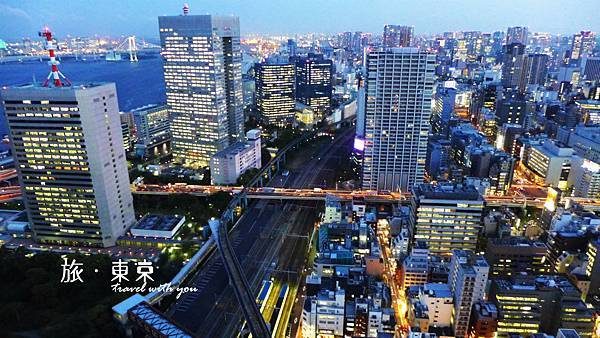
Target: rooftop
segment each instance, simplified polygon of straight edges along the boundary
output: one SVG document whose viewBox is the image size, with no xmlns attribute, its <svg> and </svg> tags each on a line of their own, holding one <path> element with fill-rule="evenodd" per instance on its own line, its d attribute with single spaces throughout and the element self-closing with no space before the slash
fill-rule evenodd
<svg viewBox="0 0 600 338">
<path fill-rule="evenodd" d="M 148 230 L 169 231 L 173 230 L 183 218 L 185 216 L 175 215 L 162 215 L 150 214 L 145 216 L 132 227 L 132 229 Z"/>
<path fill-rule="evenodd" d="M 549 275 L 533 276 L 527 275 L 529 276 L 515 276 L 512 280 L 504 279 L 500 279 L 493 281 L 497 284 L 499 291 L 521 291 L 525 292 L 538 291 L 543 291 L 553 289 L 560 289 L 565 294 L 581 294 L 578 290 L 566 277 L 558 275 Z"/>
<path fill-rule="evenodd" d="M 3 86 L 2 89 L 21 90 L 29 90 L 33 89 L 44 90 L 65 90 L 81 89 L 92 88 L 102 86 L 110 83 L 108 82 L 90 82 L 74 83 L 68 87 L 67 85 L 59 87 L 56 87 L 52 85 L 42 86 L 42 83 L 36 83 L 29 83 L 12 86 Z"/>
<path fill-rule="evenodd" d="M 450 298 L 452 297 L 452 293 L 448 284 L 438 283 L 428 283 L 423 286 L 423 292 L 427 294 L 432 297 L 439 298 Z"/>
<path fill-rule="evenodd" d="M 483 201 L 483 198 L 476 188 L 470 185 L 454 184 L 422 184 L 415 187 L 413 191 L 413 195 L 426 199 L 435 199 L 458 200 L 462 200 Z"/>
<path fill-rule="evenodd" d="M 544 243 L 539 241 L 535 241 L 525 237 L 507 237 L 503 238 L 490 238 L 490 242 L 493 246 L 516 247 L 532 247 L 545 249 L 546 247 Z"/>
<path fill-rule="evenodd" d="M 566 338 L 580 338 L 580 336 L 577 332 L 577 331 L 573 329 L 569 329 L 561 328 L 560 330 L 559 328 L 557 335 L 560 334 Z"/>
<path fill-rule="evenodd" d="M 131 110 L 131 113 L 142 112 L 158 108 L 167 108 L 166 104 L 161 104 L 153 103 L 155 104 L 150 104 L 135 108 Z"/>
</svg>

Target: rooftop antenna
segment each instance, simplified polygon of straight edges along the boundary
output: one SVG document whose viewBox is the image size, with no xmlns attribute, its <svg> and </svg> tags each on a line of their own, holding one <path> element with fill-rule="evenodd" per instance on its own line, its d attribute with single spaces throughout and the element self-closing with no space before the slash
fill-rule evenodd
<svg viewBox="0 0 600 338">
<path fill-rule="evenodd" d="M 187 15 L 189 12 L 189 6 L 186 2 L 183 6 L 183 15 Z"/>
<path fill-rule="evenodd" d="M 54 48 L 54 43 L 50 29 L 48 27 L 44 27 L 42 31 L 38 32 L 39 36 L 46 38 L 46 48 L 49 52 L 50 60 L 48 63 L 51 67 L 51 71 L 47 78 L 42 85 L 44 87 L 48 87 L 50 79 L 52 78 L 55 87 L 61 87 L 65 85 L 70 86 L 71 82 L 58 70 L 59 61 L 56 58 Z M 61 76 L 64 80 L 65 84 L 62 83 Z"/>
</svg>

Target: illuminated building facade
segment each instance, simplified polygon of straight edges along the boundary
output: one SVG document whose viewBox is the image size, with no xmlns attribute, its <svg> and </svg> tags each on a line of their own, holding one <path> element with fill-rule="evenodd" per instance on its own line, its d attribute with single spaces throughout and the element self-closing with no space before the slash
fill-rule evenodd
<svg viewBox="0 0 600 338">
<path fill-rule="evenodd" d="M 482 109 L 482 110 L 478 117 L 478 121 L 477 121 L 479 129 L 487 139 L 491 142 L 496 138 L 498 128 L 495 114 L 487 109 Z"/>
<path fill-rule="evenodd" d="M 496 148 L 500 149 L 504 151 L 513 157 L 519 157 L 520 149 L 517 143 L 517 140 L 525 131 L 522 125 L 506 123 L 499 127 L 495 144 Z"/>
<path fill-rule="evenodd" d="M 523 64 L 524 57 L 525 45 L 520 43 L 511 43 L 503 47 L 502 72 L 502 83 L 503 87 L 508 88 L 515 88 L 519 86 L 520 82 Z"/>
<path fill-rule="evenodd" d="M 450 271 L 448 277 L 448 283 L 454 296 L 454 305 L 453 318 L 454 336 L 458 338 L 466 337 L 469 329 L 471 311 L 474 304 L 483 300 L 484 296 L 490 268 L 484 257 L 479 255 L 475 255 L 472 251 L 460 250 L 453 250 L 450 265 Z"/>
<path fill-rule="evenodd" d="M 413 286 L 418 286 L 426 284 L 428 282 L 429 274 L 429 251 L 426 247 L 425 243 L 421 242 L 417 242 L 412 250 L 410 255 L 405 259 L 402 265 L 402 274 L 403 278 L 402 287 L 407 288 Z"/>
<path fill-rule="evenodd" d="M 586 267 L 586 274 L 590 280 L 590 285 L 589 289 L 592 295 L 600 295 L 600 240 L 594 240 L 596 241 L 591 241 L 588 245 L 587 253 L 588 263 Z"/>
<path fill-rule="evenodd" d="M 581 293 L 567 278 L 559 275 L 543 275 L 539 276 L 517 276 L 510 279 L 493 279 L 489 299 L 496 305 L 498 312 L 498 320 L 497 337 L 512 337 L 514 333 L 523 336 L 529 336 L 536 333 L 556 334 L 559 328 L 575 329 L 581 337 L 591 337 L 594 325 L 593 318 L 593 311 L 586 306 L 581 299 Z"/>
<path fill-rule="evenodd" d="M 235 184 L 240 176 L 247 170 L 252 168 L 261 169 L 261 132 L 257 129 L 247 131 L 247 142 L 237 142 L 218 152 L 212 157 L 210 166 L 211 174 L 211 180 L 212 184 Z"/>
<path fill-rule="evenodd" d="M 469 337 L 476 338 L 482 337 L 489 338 L 495 337 L 495 335 L 497 328 L 497 319 L 498 313 L 496 308 L 493 303 L 480 301 L 482 302 L 475 303 L 471 317 L 469 333 Z"/>
<path fill-rule="evenodd" d="M 519 79 L 519 88 L 521 91 L 525 91 L 528 85 L 537 85 L 542 86 L 545 84 L 547 73 L 547 65 L 549 61 L 549 58 L 547 54 L 534 53 L 524 55 L 522 67 L 521 72 Z"/>
<path fill-rule="evenodd" d="M 432 109 L 432 119 L 431 117 L 432 131 L 435 134 L 441 134 L 446 135 L 448 134 L 449 122 L 454 115 L 456 96 L 456 89 L 439 86 L 435 92 Z"/>
<path fill-rule="evenodd" d="M 595 32 L 589 31 L 581 31 L 573 35 L 571 46 L 571 60 L 578 60 L 582 57 L 588 57 L 593 55 L 593 51 L 595 47 L 596 41 L 596 36 Z"/>
<path fill-rule="evenodd" d="M 171 134 L 169 113 L 166 105 L 149 105 L 132 110 L 136 133 L 137 140 L 135 145 L 136 153 L 140 156 L 152 155 L 160 153 L 166 153 L 168 145 L 171 140 Z"/>
<path fill-rule="evenodd" d="M 335 291 L 322 290 L 315 296 L 305 298 L 302 314 L 302 337 L 342 337 L 344 333 L 345 292 L 342 288 Z"/>
<path fill-rule="evenodd" d="M 528 37 L 528 28 L 523 26 L 515 26 L 511 27 L 508 27 L 506 37 L 506 44 L 519 43 L 525 45 L 527 45 Z"/>
<path fill-rule="evenodd" d="M 414 28 L 409 26 L 393 25 L 384 25 L 383 43 L 384 47 L 388 48 L 405 47 L 410 47 L 413 35 Z"/>
<path fill-rule="evenodd" d="M 583 122 L 586 124 L 592 125 L 596 124 L 600 124 L 600 101 L 594 100 L 581 100 L 576 102 L 577 111 L 581 114 Z"/>
<path fill-rule="evenodd" d="M 575 197 L 592 198 L 600 198 L 600 164 L 589 160 L 576 157 L 572 170 L 574 171 L 573 176 L 573 194 Z"/>
<path fill-rule="evenodd" d="M 530 112 L 534 110 L 533 104 L 523 99 L 517 98 L 508 98 L 499 103 L 496 112 L 497 126 L 501 126 L 505 124 L 517 124 L 523 126 L 527 123 L 527 118 Z"/>
<path fill-rule="evenodd" d="M 507 153 L 499 151 L 497 151 L 491 156 L 488 175 L 490 185 L 487 195 L 503 196 L 509 193 L 513 178 L 515 166 L 515 159 Z"/>
<path fill-rule="evenodd" d="M 528 170 L 527 174 L 539 184 L 566 189 L 568 185 L 568 179 L 571 171 L 574 152 L 572 148 L 563 146 L 554 142 L 548 140 L 541 144 L 533 145 L 526 151 L 522 162 L 524 166 Z"/>
<path fill-rule="evenodd" d="M 385 50 L 378 50 L 370 52 L 367 57 L 366 75 L 364 97 L 364 117 L 365 145 L 362 168 L 362 189 L 401 191 L 408 192 L 414 186 L 423 182 L 427 152 L 427 142 L 430 124 L 435 61 L 435 56 L 414 48 L 394 48 Z"/>
<path fill-rule="evenodd" d="M 128 113 L 120 113 L 121 133 L 122 133 L 123 145 L 125 152 L 128 153 L 131 151 L 132 143 L 133 141 L 132 124 L 130 124 L 130 114 Z"/>
<path fill-rule="evenodd" d="M 2 101 L 8 122 L 19 180 L 23 192 L 24 200 L 35 238 L 38 242 L 61 245 L 78 245 L 104 247 L 115 245 L 117 239 L 135 221 L 124 149 L 115 84 L 87 84 L 75 86 L 55 87 L 41 87 L 34 85 L 6 88 L 1 91 Z"/>
<path fill-rule="evenodd" d="M 538 275 L 545 274 L 550 272 L 550 267 L 547 260 L 547 248 L 543 242 L 531 240 L 523 237 L 509 237 L 507 238 L 490 238 L 486 247 L 485 257 L 491 268 L 491 273 L 493 277 L 509 277 L 525 273 L 531 275 Z"/>
<path fill-rule="evenodd" d="M 273 124 L 281 126 L 293 121 L 295 114 L 295 64 L 256 63 L 255 68 L 256 108 L 268 124 Z"/>
<path fill-rule="evenodd" d="M 333 76 L 334 74 L 332 61 L 324 58 L 323 55 L 310 54 L 306 57 L 296 57 L 296 100 L 311 107 L 318 116 L 322 117 L 331 111 L 333 88 Z"/>
<path fill-rule="evenodd" d="M 453 250 L 465 249 L 470 250 L 476 250 L 478 236 L 481 226 L 481 222 L 484 205 L 484 201 L 480 193 L 473 186 L 462 186 L 450 184 L 437 185 L 429 184 L 421 184 L 414 188 L 411 200 L 410 215 L 410 226 L 413 246 L 417 241 L 425 242 L 432 255 L 441 255 L 450 256 Z"/>
<path fill-rule="evenodd" d="M 161 42 L 161 53 L 164 59 L 164 76 L 166 88 L 167 102 L 171 117 L 172 145 L 174 159 L 190 166 L 208 166 L 212 155 L 228 146 L 231 142 L 243 136 L 243 94 L 241 70 L 241 57 L 239 27 L 239 18 L 231 16 L 189 15 L 159 17 L 159 27 Z"/>
</svg>

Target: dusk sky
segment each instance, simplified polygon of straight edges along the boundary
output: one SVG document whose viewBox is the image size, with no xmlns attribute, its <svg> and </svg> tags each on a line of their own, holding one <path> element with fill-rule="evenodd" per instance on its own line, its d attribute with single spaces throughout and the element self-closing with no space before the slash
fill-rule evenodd
<svg viewBox="0 0 600 338">
<path fill-rule="evenodd" d="M 552 0 L 398 0 L 305 0 L 301 1 L 269 0 L 229 0 L 207 1 L 190 0 L 190 14 L 234 14 L 240 16 L 242 33 L 288 34 L 292 33 L 358 31 L 380 33 L 385 23 L 414 25 L 416 34 L 431 33 L 453 30 L 480 30 L 484 31 L 503 30 L 510 25 L 528 25 L 531 31 L 571 34 L 582 29 L 600 31 L 600 20 L 597 16 L 600 6 L 600 0 L 574 0 L 570 1 Z M 100 0 L 63 1 L 51 0 L 0 0 L 0 39 L 11 40 L 25 36 L 34 37 L 41 27 L 47 23 L 59 37 L 67 34 L 87 36 L 95 34 L 117 36 L 125 34 L 154 38 L 158 38 L 157 15 L 178 15 L 185 0 L 122 0 L 118 1 Z"/>
</svg>

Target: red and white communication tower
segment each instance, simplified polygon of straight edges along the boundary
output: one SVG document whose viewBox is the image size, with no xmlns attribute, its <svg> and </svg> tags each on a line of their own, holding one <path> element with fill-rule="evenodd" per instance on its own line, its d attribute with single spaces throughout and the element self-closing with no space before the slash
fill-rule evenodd
<svg viewBox="0 0 600 338">
<path fill-rule="evenodd" d="M 186 2 L 183 6 L 183 14 L 186 15 L 189 13 L 189 6 Z"/>
<path fill-rule="evenodd" d="M 44 28 L 40 33 L 39 31 L 39 36 L 46 38 L 46 48 L 49 52 L 50 61 L 48 63 L 51 67 L 51 71 L 47 78 L 41 86 L 47 87 L 51 78 L 55 87 L 70 86 L 71 82 L 58 70 L 59 61 L 55 58 L 54 42 L 52 38 L 52 33 L 48 27 L 44 27 Z M 64 79 L 65 83 L 61 82 L 61 77 Z"/>
</svg>

